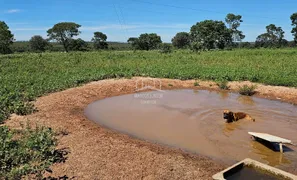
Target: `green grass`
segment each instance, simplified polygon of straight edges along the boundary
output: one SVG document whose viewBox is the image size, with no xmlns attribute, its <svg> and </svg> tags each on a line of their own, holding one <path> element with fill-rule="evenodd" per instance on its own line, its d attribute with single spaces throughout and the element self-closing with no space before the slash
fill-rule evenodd
<svg viewBox="0 0 297 180">
<path fill-rule="evenodd" d="M 32 54 L 28 53 L 11 55 L 6 55 L 0 56 L 0 80 L 1 84 L 0 89 L 0 118 L 4 119 L 11 113 L 25 114 L 33 111 L 32 107 L 28 102 L 39 96 L 50 92 L 57 91 L 72 87 L 91 81 L 109 78 L 144 76 L 168 78 L 180 79 L 184 80 L 189 79 L 196 79 L 220 81 L 237 81 L 248 80 L 273 85 L 280 85 L 297 87 L 297 50 L 293 49 L 256 49 L 252 50 L 216 51 L 202 52 L 199 54 L 186 50 L 182 51 L 178 51 L 168 54 L 158 53 L 158 51 L 111 51 L 89 52 L 54 53 Z"/>
<path fill-rule="evenodd" d="M 42 126 L 37 126 L 36 128 L 32 128 L 28 125 L 20 130 L 16 131 L 11 131 L 5 126 L 0 126 L 0 179 L 20 179 L 26 175 L 30 175 L 30 179 L 41 179 L 43 173 L 47 170 L 49 171 L 49 168 L 53 163 L 58 162 L 63 160 L 63 157 L 59 151 L 55 150 L 56 144 L 56 140 L 54 136 L 54 132 L 50 129 Z"/>
</svg>

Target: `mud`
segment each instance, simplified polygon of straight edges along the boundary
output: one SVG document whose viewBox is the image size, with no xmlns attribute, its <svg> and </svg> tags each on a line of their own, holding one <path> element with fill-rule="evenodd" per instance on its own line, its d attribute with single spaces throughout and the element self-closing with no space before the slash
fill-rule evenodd
<svg viewBox="0 0 297 180">
<path fill-rule="evenodd" d="M 177 90 L 173 91 L 161 91 L 145 92 L 128 95 L 114 97 L 94 102 L 86 108 L 85 113 L 88 118 L 95 121 L 101 125 L 139 138 L 172 146 L 184 149 L 188 151 L 211 157 L 216 160 L 220 160 L 226 163 L 230 163 L 235 160 L 241 160 L 248 157 L 259 160 L 272 166 L 280 166 L 281 168 L 292 167 L 297 167 L 297 150 L 295 147 L 287 148 L 283 155 L 270 149 L 259 143 L 251 140 L 247 132 L 251 131 L 256 132 L 264 132 L 284 137 L 290 139 L 294 142 L 297 142 L 297 106 L 276 101 L 253 97 L 242 96 L 237 94 L 224 92 L 216 92 L 201 90 Z M 226 108 L 235 112 L 240 111 L 250 114 L 257 122 L 245 119 L 232 123 L 225 123 L 222 112 Z"/>
</svg>

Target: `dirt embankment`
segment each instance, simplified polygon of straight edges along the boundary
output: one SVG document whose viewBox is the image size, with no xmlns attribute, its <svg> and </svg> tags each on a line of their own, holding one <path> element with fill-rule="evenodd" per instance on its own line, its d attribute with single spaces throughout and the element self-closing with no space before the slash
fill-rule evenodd
<svg viewBox="0 0 297 180">
<path fill-rule="evenodd" d="M 48 175 L 56 177 L 67 175 L 68 177 L 76 179 L 211 179 L 212 175 L 221 170 L 227 166 L 219 162 L 215 162 L 207 157 L 187 153 L 181 150 L 171 148 L 136 139 L 104 128 L 87 119 L 84 115 L 84 110 L 87 105 L 93 101 L 114 96 L 136 92 L 136 81 L 141 78 L 137 77 L 131 79 L 105 80 L 89 83 L 81 87 L 73 88 L 60 92 L 54 93 L 38 98 L 35 104 L 39 111 L 31 115 L 25 116 L 18 116 L 14 115 L 5 124 L 16 129 L 20 122 L 24 122 L 28 120 L 32 123 L 38 123 L 53 127 L 56 130 L 67 131 L 69 135 L 59 136 L 59 144 L 58 148 L 68 148 L 70 152 L 65 163 L 56 164 L 52 166 L 53 173 Z M 268 86 L 258 84 L 256 96 L 267 97 L 265 98 L 276 99 L 297 104 L 297 89 L 293 88 Z M 194 80 L 185 81 L 164 79 L 159 79 L 162 83 L 162 89 L 168 89 L 187 88 L 200 89 L 219 90 L 215 82 L 199 81 L 199 86 L 194 86 Z M 250 84 L 249 82 L 229 82 L 231 91 L 236 91 L 239 85 Z"/>
</svg>

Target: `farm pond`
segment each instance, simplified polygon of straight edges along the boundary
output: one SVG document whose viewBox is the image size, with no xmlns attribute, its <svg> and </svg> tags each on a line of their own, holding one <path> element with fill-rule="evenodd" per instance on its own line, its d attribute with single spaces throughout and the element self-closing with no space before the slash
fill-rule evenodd
<svg viewBox="0 0 297 180">
<path fill-rule="evenodd" d="M 215 160 L 230 164 L 248 157 L 278 168 L 283 169 L 297 168 L 297 147 L 289 145 L 284 146 L 284 153 L 279 153 L 277 145 L 269 145 L 252 140 L 248 132 L 250 131 L 267 133 L 289 139 L 294 143 L 297 143 L 297 106 L 283 102 L 254 97 L 244 96 L 235 93 L 201 90 L 182 89 L 184 90 L 177 90 L 141 92 L 133 94 L 112 97 L 96 101 L 88 105 L 85 110 L 86 117 L 100 125 L 131 136 L 154 143 L 158 143 L 191 152 L 207 156 Z M 255 118 L 255 122 L 250 120 L 244 119 L 231 123 L 227 123 L 223 118 L 223 109 L 228 109 L 235 112 L 244 112 Z"/>
</svg>

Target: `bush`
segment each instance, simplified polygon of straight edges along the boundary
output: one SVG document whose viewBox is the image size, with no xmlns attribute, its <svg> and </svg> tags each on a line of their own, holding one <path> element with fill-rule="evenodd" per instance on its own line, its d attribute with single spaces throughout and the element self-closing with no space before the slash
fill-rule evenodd
<svg viewBox="0 0 297 180">
<path fill-rule="evenodd" d="M 0 177 L 7 179 L 20 179 L 25 176 L 30 174 L 30 177 L 35 176 L 35 178 L 40 178 L 46 169 L 55 162 L 60 161 L 61 156 L 57 152 L 55 149 L 57 142 L 54 136 L 54 133 L 51 128 L 37 126 L 36 128 L 32 128 L 28 124 L 25 128 L 24 125 L 20 131 L 13 131 L 9 130 L 7 126 L 0 126 Z"/>
<path fill-rule="evenodd" d="M 83 40 L 79 38 L 77 39 L 73 39 L 70 41 L 69 48 L 70 51 L 88 51 L 89 49 L 87 42 L 86 42 Z"/>
<path fill-rule="evenodd" d="M 172 51 L 172 46 L 169 44 L 164 43 L 160 45 L 160 52 L 163 53 L 171 53 Z"/>
<path fill-rule="evenodd" d="M 48 46 L 48 44 L 47 40 L 43 39 L 43 37 L 38 35 L 36 35 L 32 37 L 29 42 L 31 50 L 34 52 L 43 52 L 45 51 L 47 46 Z"/>
<path fill-rule="evenodd" d="M 257 92 L 255 92 L 256 86 L 257 85 L 253 85 L 247 86 L 249 85 L 244 85 L 240 87 L 239 88 L 239 93 L 242 95 L 252 96 L 253 95 Z"/>
</svg>

